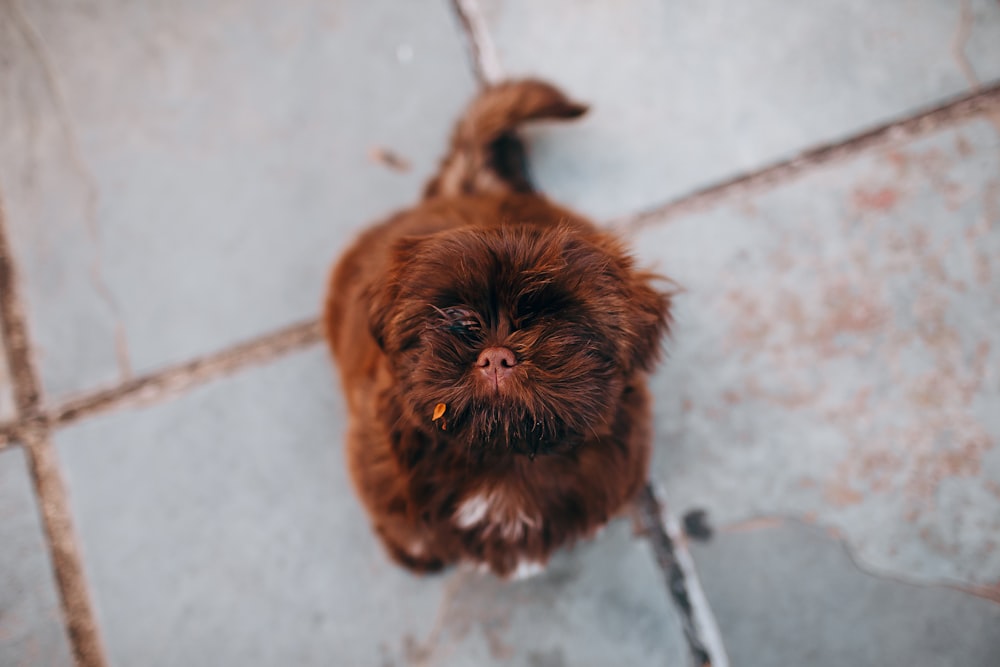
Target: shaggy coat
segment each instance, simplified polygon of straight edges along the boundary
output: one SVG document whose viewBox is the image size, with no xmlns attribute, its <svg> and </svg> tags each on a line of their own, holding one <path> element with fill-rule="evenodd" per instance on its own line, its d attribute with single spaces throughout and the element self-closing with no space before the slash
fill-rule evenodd
<svg viewBox="0 0 1000 667">
<path fill-rule="evenodd" d="M 593 533 L 631 500 L 645 480 L 650 456 L 650 405 L 645 376 L 656 360 L 669 319 L 670 295 L 653 287 L 655 276 L 637 270 L 622 243 L 584 218 L 534 193 L 524 169 L 524 152 L 514 128 L 532 118 L 574 118 L 587 110 L 544 82 L 523 79 L 487 88 L 470 106 L 456 127 L 450 150 L 419 204 L 365 231 L 334 268 L 325 305 L 325 331 L 340 372 L 349 411 L 347 459 L 354 486 L 390 556 L 413 571 L 432 571 L 459 561 L 477 562 L 503 577 L 541 568 L 554 550 Z"/>
</svg>

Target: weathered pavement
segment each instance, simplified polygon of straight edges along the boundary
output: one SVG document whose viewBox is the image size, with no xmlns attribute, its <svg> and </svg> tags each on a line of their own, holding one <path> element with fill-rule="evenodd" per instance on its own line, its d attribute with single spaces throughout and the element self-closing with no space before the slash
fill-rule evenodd
<svg viewBox="0 0 1000 667">
<path fill-rule="evenodd" d="M 420 580 L 387 562 L 353 498 L 341 465 L 342 404 L 314 322 L 325 275 L 336 253 L 367 223 L 413 200 L 444 146 L 452 119 L 483 79 L 532 73 L 552 79 L 593 108 L 580 123 L 530 129 L 532 171 L 546 193 L 622 231 L 643 261 L 680 283 L 670 359 L 655 376 L 657 444 L 653 481 L 674 515 L 705 508 L 717 530 L 712 541 L 691 545 L 669 524 L 704 640 L 718 665 L 808 664 L 995 665 L 1000 650 L 1000 4 L 992 0 L 827 3 L 577 0 L 185 2 L 159 7 L 121 1 L 0 0 L 0 553 L 0 665 L 684 665 L 691 653 L 658 556 L 663 536 L 615 523 L 599 540 L 559 556 L 546 576 L 511 585 L 463 571 Z"/>
</svg>

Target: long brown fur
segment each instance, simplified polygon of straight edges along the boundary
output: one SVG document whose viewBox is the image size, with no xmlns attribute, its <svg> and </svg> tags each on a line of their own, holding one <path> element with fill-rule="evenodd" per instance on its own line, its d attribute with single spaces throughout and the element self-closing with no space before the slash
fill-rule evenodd
<svg viewBox="0 0 1000 667">
<path fill-rule="evenodd" d="M 334 268 L 325 305 L 325 332 L 338 365 L 349 409 L 347 459 L 354 486 L 390 556 L 413 571 L 432 571 L 462 560 L 485 565 L 502 577 L 525 565 L 543 565 L 554 550 L 593 533 L 635 496 L 646 476 L 650 454 L 650 407 L 645 375 L 656 361 L 669 321 L 669 295 L 652 287 L 653 275 L 638 270 L 620 242 L 579 215 L 555 205 L 532 190 L 524 168 L 524 152 L 514 128 L 530 119 L 579 117 L 586 109 L 546 82 L 527 80 L 504 83 L 481 92 L 456 126 L 449 151 L 419 204 L 365 231 Z M 516 361 L 503 386 L 484 381 L 476 361 L 486 347 L 505 347 Z"/>
</svg>

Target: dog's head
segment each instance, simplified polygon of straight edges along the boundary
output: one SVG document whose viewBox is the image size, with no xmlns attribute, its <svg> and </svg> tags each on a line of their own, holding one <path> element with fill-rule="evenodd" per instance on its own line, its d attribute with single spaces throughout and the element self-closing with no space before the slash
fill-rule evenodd
<svg viewBox="0 0 1000 667">
<path fill-rule="evenodd" d="M 452 230 L 424 237 L 403 239 L 394 248 L 388 273 L 368 290 L 371 332 L 388 357 L 410 418 L 425 419 L 471 450 L 511 450 L 532 455 L 570 444 L 609 421 L 626 382 L 634 372 L 649 369 L 657 357 L 669 320 L 670 296 L 652 287 L 653 275 L 638 271 L 620 243 L 608 235 L 564 226 L 543 228 L 525 225 Z"/>
</svg>

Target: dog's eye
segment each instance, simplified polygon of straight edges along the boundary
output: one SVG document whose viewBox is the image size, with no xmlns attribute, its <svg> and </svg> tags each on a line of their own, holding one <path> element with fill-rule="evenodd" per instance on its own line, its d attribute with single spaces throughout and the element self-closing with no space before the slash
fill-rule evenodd
<svg viewBox="0 0 1000 667">
<path fill-rule="evenodd" d="M 479 320 L 473 313 L 461 308 L 448 308 L 443 311 L 447 319 L 447 328 L 453 332 L 467 334 L 479 332 L 482 328 Z"/>
</svg>

